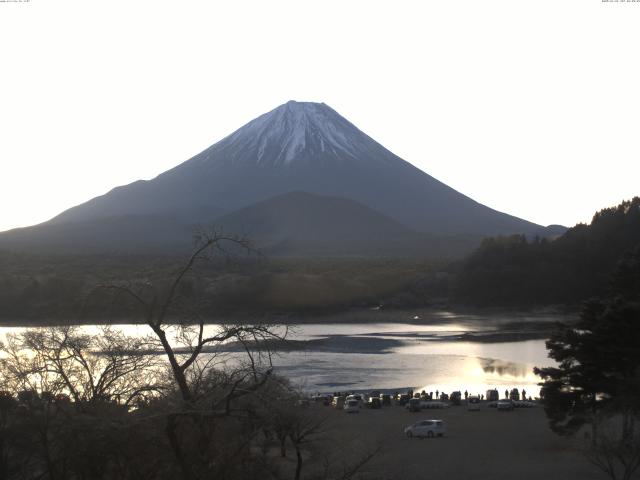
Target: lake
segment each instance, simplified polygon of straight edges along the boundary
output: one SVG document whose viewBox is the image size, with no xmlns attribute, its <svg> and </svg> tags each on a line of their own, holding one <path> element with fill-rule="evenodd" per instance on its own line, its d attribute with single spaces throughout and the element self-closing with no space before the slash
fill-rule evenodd
<svg viewBox="0 0 640 480">
<path fill-rule="evenodd" d="M 456 390 L 479 394 L 496 387 L 503 396 L 505 389 L 517 388 L 534 397 L 539 395 L 538 378 L 533 373 L 533 367 L 554 365 L 548 357 L 543 339 L 510 340 L 514 334 L 534 333 L 565 317 L 552 315 L 508 314 L 499 315 L 461 314 L 449 312 L 431 312 L 419 316 L 399 317 L 391 321 L 371 323 L 310 323 L 293 326 L 287 337 L 302 345 L 296 350 L 276 353 L 273 358 L 276 373 L 286 376 L 295 384 L 308 392 L 327 392 L 351 390 L 386 389 L 403 389 L 408 387 L 429 392 L 450 392 Z M 115 327 L 131 335 L 142 335 L 150 333 L 149 327 L 138 325 L 119 325 Z M 0 337 L 9 332 L 19 331 L 23 327 L 0 327 Z M 99 333 L 98 326 L 82 326 L 89 333 Z M 209 325 L 206 329 L 214 331 L 217 325 Z"/>
<path fill-rule="evenodd" d="M 468 325 L 457 323 L 442 325 L 422 325 L 407 323 L 381 323 L 377 324 L 316 324 L 299 326 L 294 338 L 308 339 L 319 338 L 339 339 L 339 344 L 335 347 L 329 341 L 329 348 L 279 353 L 274 360 L 276 371 L 290 378 L 306 390 L 323 392 L 341 390 L 396 389 L 409 387 L 430 392 L 449 392 L 457 390 L 480 394 L 491 388 L 498 388 L 502 395 L 505 389 L 517 388 L 527 390 L 527 395 L 538 396 L 540 379 L 533 374 L 533 366 L 553 366 L 553 361 L 548 358 L 544 340 L 503 341 L 485 342 L 459 340 L 461 336 L 470 331 Z M 380 348 L 379 353 L 372 353 L 366 340 L 374 340 L 373 349 Z M 389 342 L 379 343 L 381 339 Z"/>
</svg>

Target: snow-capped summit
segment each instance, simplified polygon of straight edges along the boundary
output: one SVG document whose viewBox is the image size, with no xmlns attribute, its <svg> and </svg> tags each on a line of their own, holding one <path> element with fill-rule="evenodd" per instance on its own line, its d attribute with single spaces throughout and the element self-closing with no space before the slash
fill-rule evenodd
<svg viewBox="0 0 640 480">
<path fill-rule="evenodd" d="M 242 162 L 264 166 L 285 166 L 298 161 L 306 162 L 311 161 L 326 163 L 334 161 L 355 160 L 365 160 L 362 153 L 374 148 L 383 148 L 325 103 L 297 102 L 292 100 L 253 120 L 199 155 L 202 162 Z"/>
</svg>

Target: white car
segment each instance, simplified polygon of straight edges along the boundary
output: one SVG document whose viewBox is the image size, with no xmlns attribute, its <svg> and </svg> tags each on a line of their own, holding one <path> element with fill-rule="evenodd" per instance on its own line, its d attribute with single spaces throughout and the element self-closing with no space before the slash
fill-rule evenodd
<svg viewBox="0 0 640 480">
<path fill-rule="evenodd" d="M 345 402 L 343 409 L 348 413 L 359 413 L 360 407 L 360 402 L 354 399 L 350 399 Z"/>
<path fill-rule="evenodd" d="M 410 438 L 415 437 L 419 437 L 421 438 L 426 437 L 443 436 L 446 431 L 444 421 L 437 419 L 433 419 L 429 420 L 423 420 L 408 427 L 404 431 L 405 435 Z"/>
</svg>

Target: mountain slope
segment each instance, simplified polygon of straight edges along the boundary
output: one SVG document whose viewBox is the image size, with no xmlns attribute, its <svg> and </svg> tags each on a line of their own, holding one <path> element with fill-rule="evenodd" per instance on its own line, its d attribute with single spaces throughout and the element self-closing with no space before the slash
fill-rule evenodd
<svg viewBox="0 0 640 480">
<path fill-rule="evenodd" d="M 368 255 L 460 257 L 469 252 L 481 242 L 481 236 L 464 236 L 442 237 L 416 232 L 385 216 L 352 200 L 336 197 L 321 196 L 302 192 L 289 192 L 240 209 L 205 224 L 225 233 L 248 238 L 259 251 L 271 255 L 308 255 L 317 256 Z M 13 230 L 0 235 L 0 247 L 27 252 L 88 253 L 125 253 L 129 252 L 168 253 L 175 251 L 189 251 L 196 225 L 176 215 L 138 214 L 62 223 L 49 223 Z"/>
<path fill-rule="evenodd" d="M 359 250 L 376 250 L 383 246 L 388 249 L 395 243 L 400 246 L 419 241 L 419 235 L 396 222 L 354 201 L 338 197 L 325 197 L 302 192 L 289 192 L 249 206 L 217 219 L 215 223 L 226 231 L 242 234 L 254 239 L 264 247 L 280 249 L 283 244 L 293 249 L 330 250 L 335 251 L 341 249 L 345 251 Z"/>
<path fill-rule="evenodd" d="M 134 213 L 153 214 L 177 209 L 188 211 L 195 206 L 207 206 L 229 212 L 283 193 L 299 191 L 352 199 L 416 230 L 438 234 L 477 234 L 530 233 L 540 226 L 483 206 L 454 190 L 394 155 L 324 104 L 289 102 L 259 117 L 191 159 L 149 181 L 139 181 L 113 190 L 107 194 L 68 210 L 52 221 L 63 222 Z"/>
<path fill-rule="evenodd" d="M 248 236 L 262 251 L 272 254 L 320 254 L 324 255 L 349 254 L 422 254 L 426 253 L 457 256 L 469 251 L 479 242 L 479 238 L 468 237 L 443 240 L 413 231 L 394 221 L 354 201 L 338 197 L 321 196 L 302 192 L 289 192 L 249 206 L 217 219 L 215 223 L 226 232 Z"/>
<path fill-rule="evenodd" d="M 188 251 L 192 244 L 194 226 L 173 215 L 145 214 L 133 214 L 61 223 L 49 222 L 34 226 L 14 229 L 0 234 L 0 248 L 16 251 L 36 253 L 96 253 L 101 252 L 110 253 Z"/>
</svg>

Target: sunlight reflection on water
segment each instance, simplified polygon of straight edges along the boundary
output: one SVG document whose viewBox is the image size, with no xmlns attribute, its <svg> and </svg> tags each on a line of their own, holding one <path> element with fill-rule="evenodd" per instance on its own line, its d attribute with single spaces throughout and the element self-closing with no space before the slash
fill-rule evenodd
<svg viewBox="0 0 640 480">
<path fill-rule="evenodd" d="M 480 394 L 491 388 L 498 388 L 502 396 L 506 388 L 526 389 L 529 395 L 537 396 L 539 379 L 533 373 L 533 367 L 554 364 L 547 356 L 544 340 L 534 340 L 492 343 L 439 339 L 448 335 L 458 335 L 472 330 L 463 322 L 447 322 L 428 325 L 402 323 L 304 324 L 292 328 L 288 338 L 296 340 L 306 340 L 340 336 L 348 347 L 350 339 L 372 338 L 392 341 L 387 353 L 360 353 L 356 350 L 327 351 L 309 350 L 277 353 L 273 359 L 276 372 L 288 377 L 296 384 L 308 391 L 330 391 L 342 389 L 398 388 L 411 387 L 418 390 L 448 392 L 457 390 Z M 112 326 L 128 335 L 139 336 L 151 334 L 150 328 L 144 325 L 129 324 Z M 79 327 L 88 334 L 100 334 L 100 326 L 91 325 Z M 7 333 L 22 331 L 23 327 L 0 327 L 0 339 Z M 219 330 L 219 325 L 207 325 L 205 333 L 212 334 Z M 478 325 L 473 325 L 473 330 L 478 331 Z"/>
</svg>

